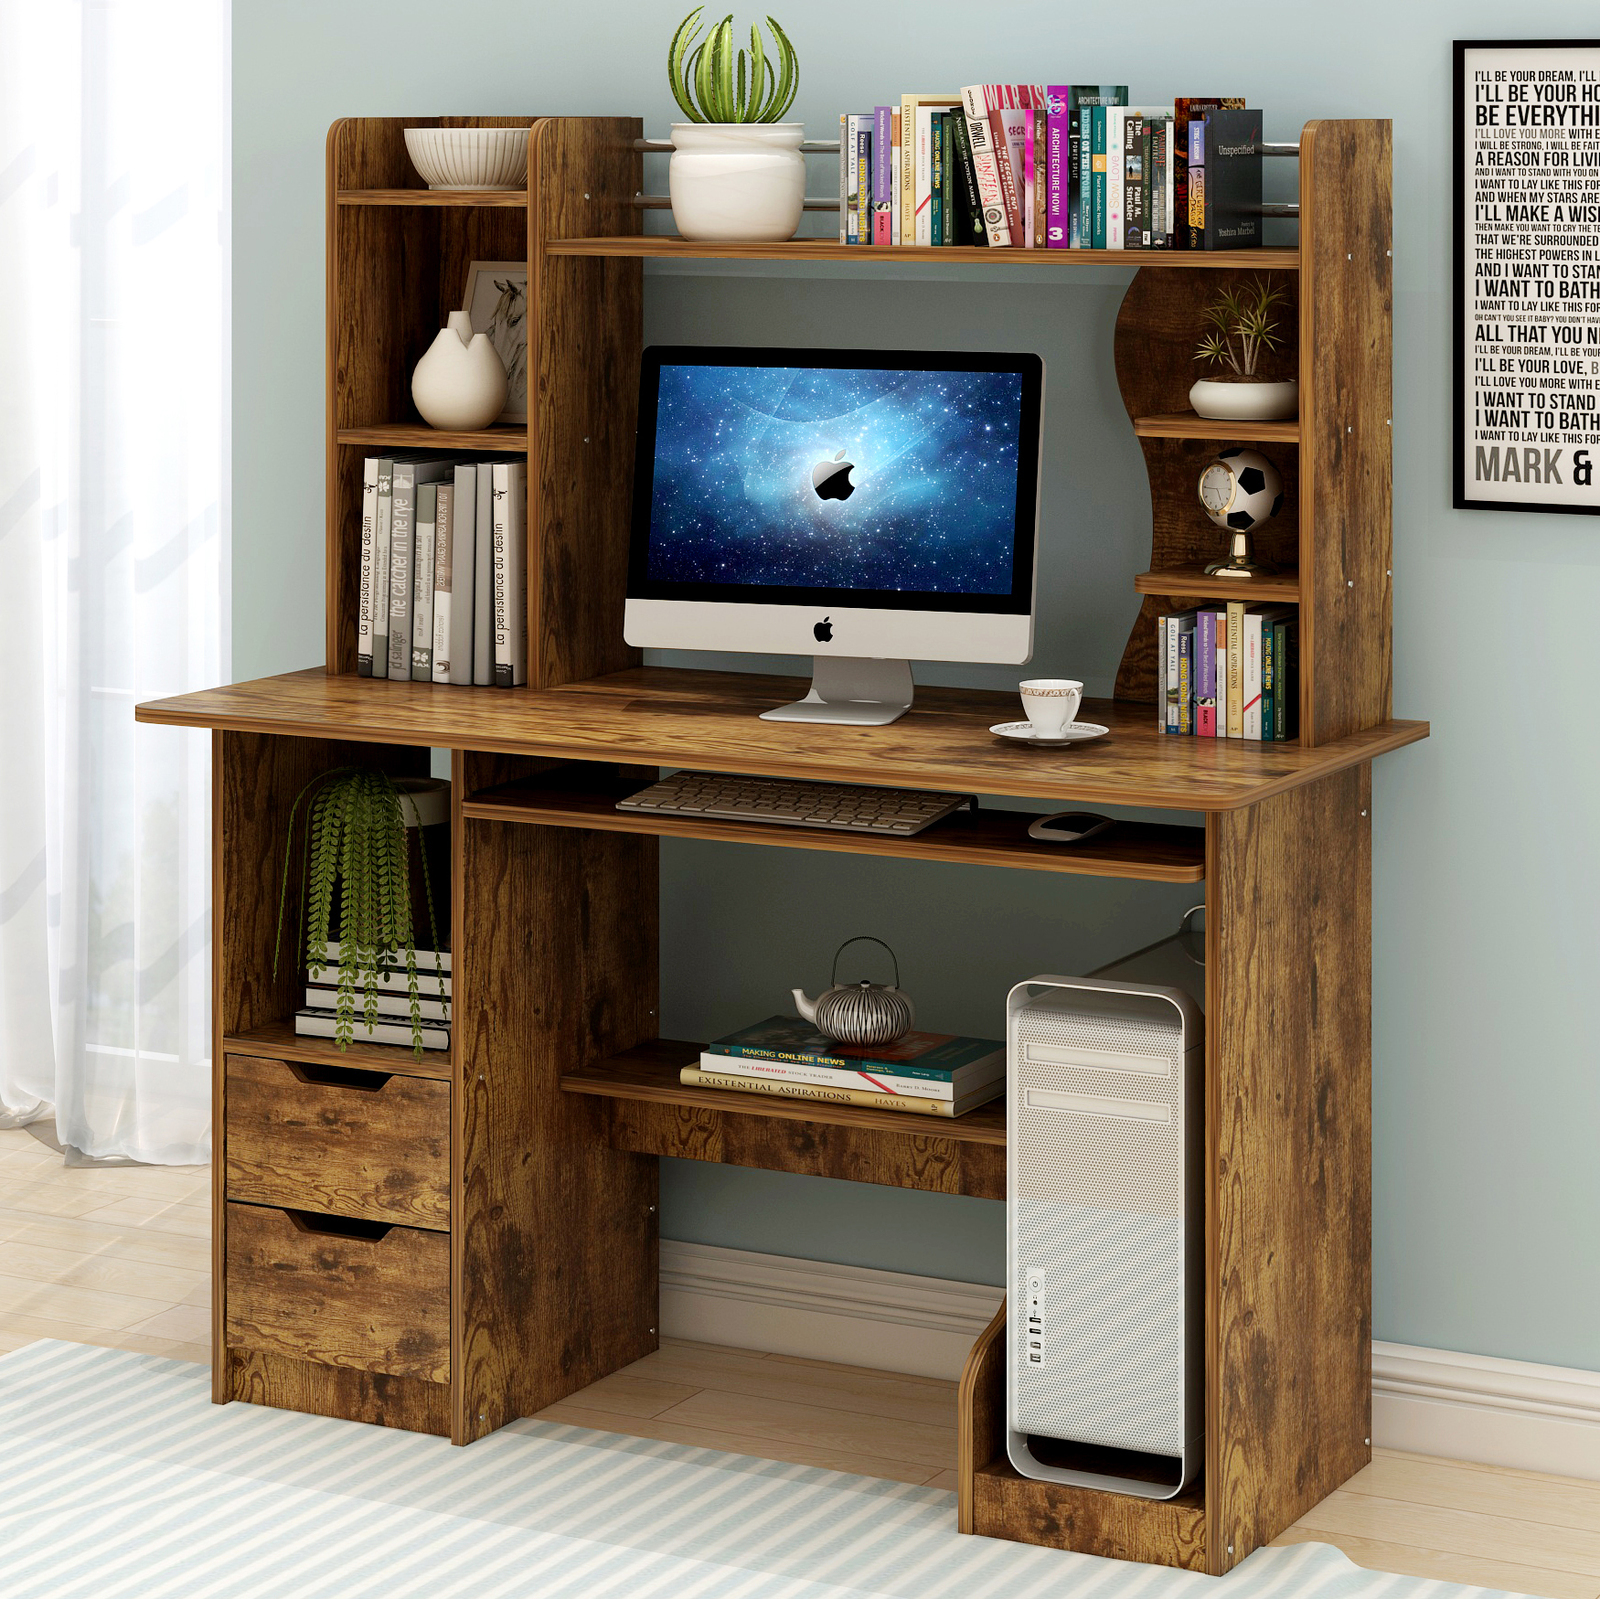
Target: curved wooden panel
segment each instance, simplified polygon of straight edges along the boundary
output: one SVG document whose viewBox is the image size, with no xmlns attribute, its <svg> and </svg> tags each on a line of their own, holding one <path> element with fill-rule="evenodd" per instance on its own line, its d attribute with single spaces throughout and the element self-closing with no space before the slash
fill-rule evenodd
<svg viewBox="0 0 1600 1599">
<path fill-rule="evenodd" d="M 977 1339 L 964 1366 L 957 1394 L 958 1445 L 958 1532 L 975 1533 L 975 1473 L 996 1457 L 1002 1445 L 1004 1422 L 1004 1332 L 1006 1324 L 1006 1305 L 1003 1299 L 994 1317 Z"/>
</svg>

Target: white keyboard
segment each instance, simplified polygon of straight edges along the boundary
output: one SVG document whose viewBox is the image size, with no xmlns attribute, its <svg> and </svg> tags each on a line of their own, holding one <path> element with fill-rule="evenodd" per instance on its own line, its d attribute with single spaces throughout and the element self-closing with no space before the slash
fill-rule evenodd
<svg viewBox="0 0 1600 1599">
<path fill-rule="evenodd" d="M 972 796 L 843 784 L 805 782 L 681 771 L 617 803 L 617 810 L 654 814 L 740 820 L 897 836 L 912 835 L 961 807 L 975 802 Z"/>
</svg>

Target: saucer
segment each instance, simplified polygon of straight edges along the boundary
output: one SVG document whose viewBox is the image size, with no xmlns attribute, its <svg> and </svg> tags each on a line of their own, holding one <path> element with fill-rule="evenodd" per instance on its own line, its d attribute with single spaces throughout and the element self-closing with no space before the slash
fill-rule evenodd
<svg viewBox="0 0 1600 1599">
<path fill-rule="evenodd" d="M 1096 739 L 1107 735 L 1109 730 L 1106 726 L 1089 722 L 1075 722 L 1069 725 L 1061 738 L 1044 738 L 1038 735 L 1029 721 L 1024 720 L 994 725 L 988 731 L 998 736 L 1019 742 L 1042 746 L 1064 745 Z"/>
</svg>

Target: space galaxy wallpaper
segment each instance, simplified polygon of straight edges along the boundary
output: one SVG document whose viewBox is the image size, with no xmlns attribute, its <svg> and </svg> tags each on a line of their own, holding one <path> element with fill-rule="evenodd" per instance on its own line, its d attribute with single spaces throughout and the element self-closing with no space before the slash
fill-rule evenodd
<svg viewBox="0 0 1600 1599">
<path fill-rule="evenodd" d="M 731 584 L 1005 596 L 1011 593 L 1023 381 L 1016 373 L 851 370 L 688 365 L 661 368 L 647 574 L 655 582 Z"/>
</svg>

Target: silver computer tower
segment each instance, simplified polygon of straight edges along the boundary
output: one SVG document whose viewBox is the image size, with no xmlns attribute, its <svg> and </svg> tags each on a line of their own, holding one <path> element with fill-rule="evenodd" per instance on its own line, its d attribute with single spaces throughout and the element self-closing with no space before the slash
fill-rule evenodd
<svg viewBox="0 0 1600 1599">
<path fill-rule="evenodd" d="M 1192 997 L 1178 988 L 1089 978 L 1041 976 L 1013 988 L 1008 1003 L 1008 1295 L 1007 1432 L 1009 1460 L 1025 1476 L 1113 1489 L 1152 1498 L 1171 1498 L 1198 1475 L 1203 1457 L 1203 1015 Z"/>
</svg>

